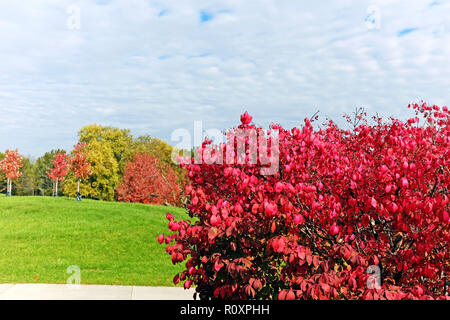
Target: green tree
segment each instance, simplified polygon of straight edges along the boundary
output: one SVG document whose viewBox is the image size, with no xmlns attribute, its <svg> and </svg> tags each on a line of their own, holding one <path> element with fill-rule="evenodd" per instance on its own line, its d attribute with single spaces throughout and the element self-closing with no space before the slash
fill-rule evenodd
<svg viewBox="0 0 450 320">
<path fill-rule="evenodd" d="M 16 192 L 17 195 L 32 195 L 32 196 L 36 195 L 39 189 L 40 183 L 37 172 L 36 162 L 31 158 L 24 157 L 23 160 L 24 165 L 22 169 L 22 174 L 17 181 Z"/>
<path fill-rule="evenodd" d="M 61 152 L 65 152 L 65 150 L 58 149 L 56 150 L 52 150 L 46 153 L 42 156 L 37 159 L 34 164 L 35 170 L 35 175 L 37 183 L 37 188 L 35 194 L 45 196 L 51 196 L 53 193 L 54 183 L 48 176 L 46 172 L 52 167 L 52 162 L 56 153 Z M 65 181 L 60 181 L 61 190 L 63 190 L 64 185 Z"/>
<path fill-rule="evenodd" d="M 148 153 L 158 158 L 160 162 L 162 162 L 166 165 L 172 165 L 171 154 L 173 147 L 168 144 L 164 141 L 158 138 L 155 138 L 148 135 L 143 135 L 145 136 L 140 136 L 133 141 L 133 145 L 129 150 L 127 154 L 127 160 L 132 160 L 136 154 Z"/>
</svg>

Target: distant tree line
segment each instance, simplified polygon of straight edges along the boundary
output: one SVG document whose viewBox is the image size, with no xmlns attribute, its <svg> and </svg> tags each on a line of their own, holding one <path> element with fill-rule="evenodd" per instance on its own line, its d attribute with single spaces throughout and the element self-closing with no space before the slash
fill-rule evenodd
<svg viewBox="0 0 450 320">
<path fill-rule="evenodd" d="M 179 204 L 181 191 L 186 179 L 182 168 L 171 160 L 173 147 L 163 140 L 146 135 L 135 138 L 131 135 L 130 130 L 92 124 L 81 128 L 78 133 L 79 143 L 85 144 L 87 160 L 90 164 L 90 174 L 86 179 L 81 179 L 74 174 L 73 170 L 68 170 L 64 178 L 58 180 L 58 189 L 60 195 L 75 197 L 78 191 L 85 197 L 95 199 L 111 201 L 119 199 L 117 191 L 121 183 L 122 201 L 165 204 Z M 72 155 L 76 149 L 75 145 L 75 150 L 68 152 L 62 149 L 54 149 L 37 158 L 23 157 L 20 177 L 12 180 L 12 195 L 52 196 L 55 191 L 55 181 L 49 177 L 49 170 L 54 167 L 55 158 L 62 154 Z M 158 169 L 149 169 L 153 174 L 157 171 L 162 178 L 154 179 L 148 175 L 147 180 L 152 187 L 144 186 L 142 181 L 138 182 L 145 189 L 130 191 L 130 188 L 136 189 L 133 185 L 133 174 L 139 174 L 142 179 L 142 170 L 136 170 L 142 163 L 142 159 L 151 159 L 151 163 L 144 164 L 145 169 L 154 164 Z M 168 189 L 175 190 L 177 194 L 174 199 L 173 192 L 169 198 L 157 199 L 154 192 L 147 197 L 153 201 L 148 201 L 146 196 L 124 196 L 134 192 L 149 192 L 149 188 Z M 7 186 L 7 179 L 5 173 L 0 173 L 0 192 L 5 193 Z M 137 155 L 148 155 L 152 157 L 138 157 L 139 165 L 132 165 Z M 0 161 L 5 157 L 5 153 L 0 153 Z M 126 184 L 123 178 L 128 168 L 127 174 Z M 155 181 L 161 181 L 165 186 L 160 185 Z"/>
</svg>

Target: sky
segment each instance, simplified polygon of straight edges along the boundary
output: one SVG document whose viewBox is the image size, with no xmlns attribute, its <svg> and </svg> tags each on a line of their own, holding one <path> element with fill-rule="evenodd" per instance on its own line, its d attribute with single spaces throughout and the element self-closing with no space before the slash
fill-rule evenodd
<svg viewBox="0 0 450 320">
<path fill-rule="evenodd" d="M 77 140 L 77 131 L 83 126 L 94 123 L 128 129 L 136 136 L 148 134 L 176 145 L 178 141 L 171 141 L 171 134 L 178 129 L 194 130 L 194 121 L 202 121 L 202 129 L 225 129 L 239 124 L 239 116 L 247 110 L 252 116 L 255 123 L 267 128 L 271 122 L 280 123 L 287 128 L 301 125 L 304 119 L 319 111 L 320 120 L 332 119 L 344 126 L 343 114 L 352 112 L 358 107 L 364 107 L 369 113 L 404 118 L 409 116 L 407 104 L 422 100 L 443 106 L 450 104 L 450 2 L 446 0 L 325 0 L 321 1 L 277 0 L 175 0 L 164 1 L 130 0 L 65 1 L 43 0 L 26 1 L 0 0 L 0 151 L 18 148 L 23 155 L 36 157 L 52 149 L 62 148 L 70 151 Z"/>
</svg>

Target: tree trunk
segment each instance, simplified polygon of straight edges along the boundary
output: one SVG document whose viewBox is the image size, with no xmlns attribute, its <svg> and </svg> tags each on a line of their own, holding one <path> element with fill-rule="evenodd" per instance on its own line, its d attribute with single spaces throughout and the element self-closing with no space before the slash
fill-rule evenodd
<svg viewBox="0 0 450 320">
<path fill-rule="evenodd" d="M 58 197 L 58 181 L 59 183 L 58 179 L 56 179 L 55 192 L 55 197 Z"/>
<path fill-rule="evenodd" d="M 7 196 L 11 196 L 11 180 L 9 177 L 7 180 Z"/>
<path fill-rule="evenodd" d="M 81 178 L 79 178 L 78 181 L 77 188 L 77 192 L 76 197 L 77 201 L 81 201 L 82 197 L 80 191 L 80 186 Z"/>
</svg>

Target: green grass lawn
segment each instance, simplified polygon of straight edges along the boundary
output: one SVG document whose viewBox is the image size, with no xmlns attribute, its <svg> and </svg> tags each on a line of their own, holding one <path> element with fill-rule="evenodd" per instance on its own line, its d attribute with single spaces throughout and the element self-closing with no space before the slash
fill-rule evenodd
<svg viewBox="0 0 450 320">
<path fill-rule="evenodd" d="M 173 286 L 172 279 L 175 274 L 182 269 L 182 265 L 173 266 L 170 257 L 165 251 L 165 245 L 160 245 L 154 238 L 156 234 L 168 231 L 165 216 L 169 211 L 177 217 L 187 218 L 187 214 L 180 208 L 113 202 L 86 200 L 79 202 L 72 198 L 26 197 L 13 196 L 8 198 L 0 196 L 0 283 L 66 283 L 68 277 L 67 268 L 73 264 L 81 269 L 81 284 Z"/>
</svg>

